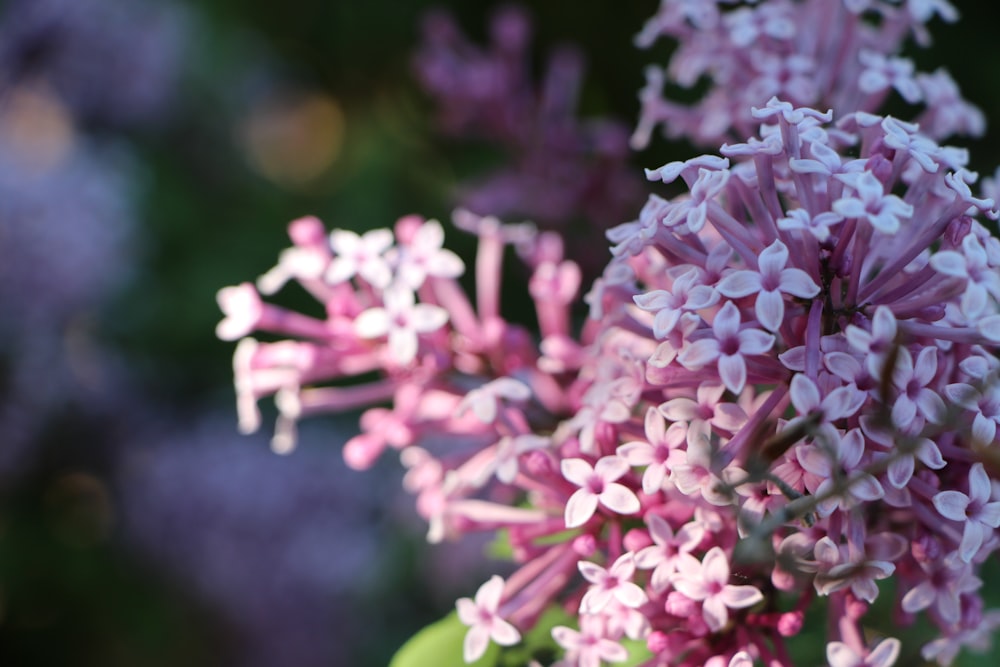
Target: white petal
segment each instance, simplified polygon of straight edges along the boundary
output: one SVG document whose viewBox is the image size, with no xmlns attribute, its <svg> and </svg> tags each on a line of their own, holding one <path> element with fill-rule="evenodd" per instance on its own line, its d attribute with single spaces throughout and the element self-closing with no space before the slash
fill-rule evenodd
<svg viewBox="0 0 1000 667">
<path fill-rule="evenodd" d="M 585 524 L 593 515 L 596 510 L 598 502 L 598 496 L 586 489 L 579 489 L 571 495 L 567 502 L 565 510 L 565 521 L 567 528 L 574 528 Z"/>
<path fill-rule="evenodd" d="M 599 495 L 599 499 L 602 504 L 609 509 L 619 514 L 627 515 L 637 513 L 641 508 L 640 502 L 633 492 L 626 487 L 616 483 L 606 484 L 604 491 Z"/>
<path fill-rule="evenodd" d="M 778 290 L 771 291 L 765 290 L 758 293 L 755 305 L 755 313 L 758 320 L 763 327 L 768 330 L 774 332 L 780 328 L 784 315 L 784 300 L 782 294 Z"/>
<path fill-rule="evenodd" d="M 738 298 L 750 295 L 760 290 L 762 285 L 760 274 L 747 270 L 738 270 L 730 273 L 723 277 L 716 287 L 717 292 L 729 298 Z"/>
<path fill-rule="evenodd" d="M 383 308 L 371 308 L 360 313 L 354 320 L 354 331 L 360 337 L 368 339 L 380 337 L 386 334 L 389 329 L 390 319 L 387 311 Z"/>
<path fill-rule="evenodd" d="M 742 356 L 738 355 L 723 355 L 719 357 L 718 366 L 720 378 L 729 390 L 736 394 L 740 393 L 745 385 L 746 381 L 746 367 L 745 362 Z"/>
</svg>

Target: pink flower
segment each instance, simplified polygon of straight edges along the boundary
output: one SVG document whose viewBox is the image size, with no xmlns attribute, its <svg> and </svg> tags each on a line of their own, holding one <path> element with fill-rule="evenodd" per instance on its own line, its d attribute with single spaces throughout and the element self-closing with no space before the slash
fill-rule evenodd
<svg viewBox="0 0 1000 667">
<path fill-rule="evenodd" d="M 622 662 L 628 659 L 628 651 L 618 642 L 606 637 L 606 625 L 601 616 L 583 615 L 580 620 L 581 630 L 577 631 L 564 626 L 557 626 L 552 629 L 551 633 L 557 644 L 567 651 L 564 665 L 574 665 L 578 667 L 600 667 L 602 661 L 611 662 Z"/>
<path fill-rule="evenodd" d="M 619 456 L 606 456 L 599 460 L 594 467 L 582 459 L 564 459 L 561 464 L 561 471 L 565 479 L 581 487 L 570 496 L 565 507 L 565 522 L 567 528 L 574 528 L 585 524 L 594 514 L 599 503 L 615 513 L 626 515 L 633 514 L 639 511 L 640 503 L 634 492 L 627 487 L 615 482 L 629 472 L 629 463 Z"/>
<path fill-rule="evenodd" d="M 600 613 L 614 599 L 626 607 L 637 608 L 646 603 L 648 599 L 643 589 L 631 581 L 637 565 L 631 552 L 621 555 L 610 568 L 606 569 L 589 561 L 580 561 L 577 566 L 584 578 L 592 584 L 582 599 L 580 605 L 581 613 L 593 614 Z"/>
<path fill-rule="evenodd" d="M 661 413 L 654 408 L 649 408 L 646 413 L 645 426 L 646 441 L 631 441 L 618 447 L 617 454 L 632 466 L 646 466 L 642 480 L 643 491 L 647 494 L 653 494 L 660 490 L 672 467 L 686 459 L 678 448 L 685 440 L 687 429 L 686 423 L 676 422 L 667 427 L 666 421 Z"/>
<path fill-rule="evenodd" d="M 740 393 L 746 384 L 747 373 L 745 356 L 761 355 L 771 349 L 775 340 L 773 336 L 756 329 L 748 329 L 740 330 L 740 312 L 733 302 L 727 302 L 717 313 L 712 325 L 713 337 L 700 339 L 693 342 L 680 353 L 678 360 L 686 369 L 697 370 L 713 362 L 717 362 L 720 377 L 727 388 L 734 393 Z"/>
<path fill-rule="evenodd" d="M 456 605 L 458 616 L 461 622 L 470 627 L 463 644 L 463 656 L 466 663 L 474 662 L 484 655 L 490 640 L 504 646 L 510 646 L 520 642 L 521 636 L 517 629 L 498 615 L 498 609 L 503 592 L 505 582 L 500 576 L 494 575 L 478 589 L 474 600 L 467 598 L 458 599 Z"/>
<path fill-rule="evenodd" d="M 720 547 L 715 546 L 706 554 L 701 563 L 687 554 L 677 559 L 678 571 L 673 583 L 676 590 L 692 600 L 702 602 L 702 612 L 705 622 L 713 632 L 721 630 L 728 622 L 730 609 L 741 609 L 753 606 L 764 599 L 762 594 L 755 586 L 745 585 L 740 586 L 729 584 L 730 566 L 726 555 Z"/>
<path fill-rule="evenodd" d="M 676 569 L 676 563 L 681 554 L 688 554 L 703 541 L 706 531 L 703 525 L 693 522 L 686 523 L 675 533 L 668 521 L 655 514 L 648 514 L 646 518 L 650 536 L 655 543 L 639 551 L 635 557 L 636 566 L 642 569 L 653 569 L 650 584 L 654 591 L 661 592 L 669 587 Z"/>
<path fill-rule="evenodd" d="M 396 250 L 394 257 L 396 265 L 396 279 L 404 286 L 412 290 L 417 290 L 422 286 L 428 276 L 447 278 L 458 278 L 464 271 L 464 265 L 460 258 L 451 251 L 443 248 L 444 233 L 440 223 L 436 220 L 428 220 L 419 226 L 407 243 L 400 243 Z"/>
<path fill-rule="evenodd" d="M 777 240 L 762 251 L 758 259 L 759 271 L 740 270 L 729 273 L 720 282 L 717 287 L 719 293 L 730 298 L 739 298 L 756 294 L 755 313 L 760 324 L 766 329 L 773 332 L 778 330 L 784 320 L 785 306 L 783 294 L 805 299 L 810 299 L 816 296 L 820 290 L 813 280 L 801 269 L 787 267 L 789 252 L 785 244 Z"/>
<path fill-rule="evenodd" d="M 935 507 L 943 517 L 963 524 L 963 532 L 958 553 L 962 561 L 969 563 L 998 526 L 1000 526 L 1000 501 L 990 502 L 993 494 L 990 479 L 986 473 L 982 463 L 974 463 L 969 472 L 969 495 L 953 490 L 948 490 L 937 493 L 932 500 Z"/>
<path fill-rule="evenodd" d="M 414 294 L 406 288 L 388 288 L 383 295 L 384 307 L 371 308 L 361 313 L 354 321 L 354 329 L 358 336 L 369 339 L 388 336 L 389 352 L 398 364 L 407 365 L 415 359 L 418 349 L 418 335 L 435 331 L 444 325 L 448 320 L 448 313 L 441 307 L 428 304 L 415 304 Z"/>
<path fill-rule="evenodd" d="M 348 230 L 334 230 L 330 236 L 330 242 L 335 255 L 327 270 L 326 279 L 330 284 L 339 284 L 357 275 L 373 286 L 380 289 L 388 287 L 392 274 L 384 255 L 393 243 L 392 233 L 387 229 L 375 229 L 367 232 L 362 236 Z"/>
</svg>

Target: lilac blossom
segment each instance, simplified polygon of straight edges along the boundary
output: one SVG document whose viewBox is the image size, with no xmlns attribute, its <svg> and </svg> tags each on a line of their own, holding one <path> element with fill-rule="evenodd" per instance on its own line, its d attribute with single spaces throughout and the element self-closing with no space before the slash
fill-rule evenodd
<svg viewBox="0 0 1000 667">
<path fill-rule="evenodd" d="M 470 628 L 464 639 L 463 656 L 467 663 L 475 662 L 484 654 L 491 639 L 498 644 L 507 646 L 519 643 L 521 636 L 517 629 L 498 615 L 498 611 L 504 587 L 504 579 L 495 575 L 478 589 L 474 600 L 467 598 L 458 598 L 456 605 L 459 619 Z"/>
<path fill-rule="evenodd" d="M 661 37 L 677 44 L 666 67 L 653 65 L 646 69 L 646 85 L 640 94 L 640 119 L 631 140 L 634 147 L 644 148 L 659 125 L 668 138 L 682 138 L 710 148 L 729 141 L 742 141 L 756 129 L 750 108 L 760 107 L 773 95 L 798 107 L 831 108 L 840 116 L 857 111 L 877 112 L 889 95 L 897 95 L 909 104 L 925 106 L 918 120 L 932 139 L 942 139 L 958 132 L 978 136 L 984 129 L 981 112 L 962 98 L 953 82 L 942 70 L 930 75 L 916 72 L 913 61 L 897 54 L 910 35 L 922 46 L 929 41 L 926 24 L 937 16 L 947 21 L 957 20 L 957 14 L 947 2 L 894 2 L 890 0 L 830 0 L 746 2 L 690 2 L 686 0 L 663 0 L 657 14 L 649 20 L 636 39 L 637 46 L 648 49 Z M 693 102 L 674 101 L 665 91 L 667 82 L 690 89 L 704 77 L 710 81 L 708 90 Z M 803 39 L 802 35 L 815 35 L 816 39 Z M 694 14 L 688 8 L 698 5 Z"/>
<path fill-rule="evenodd" d="M 436 227 L 410 217 L 399 221 L 386 257 L 391 276 L 330 280 L 327 272 L 295 276 L 323 304 L 322 328 L 293 330 L 291 317 L 273 322 L 309 354 L 281 354 L 267 346 L 241 365 L 247 405 L 274 394 L 283 420 L 392 400 L 391 419 L 373 411 L 347 452 L 365 466 L 383 452 L 398 451 L 431 541 L 502 531 L 515 563 L 502 591 L 464 617 L 479 655 L 497 617 L 526 633 L 548 606 L 572 608 L 579 630 L 560 625 L 552 631 L 566 667 L 629 660 L 624 639 L 645 641 L 649 664 L 744 666 L 751 660 L 791 667 L 784 640 L 801 632 L 803 615 L 815 595 L 827 598 L 826 658 L 835 667 L 890 667 L 901 650 L 895 638 L 870 647 L 863 636 L 864 616 L 883 593 L 877 582 L 893 578 L 898 594 L 886 602 L 904 618 L 923 613 L 936 630 L 924 652 L 941 660 L 982 639 L 972 632 L 982 615 L 977 567 L 1000 546 L 996 487 L 980 459 L 997 441 L 995 390 L 1000 344 L 1000 302 L 991 281 L 1000 267 L 1000 250 L 976 218 L 996 218 L 995 202 L 976 194 L 965 151 L 940 145 L 917 126 L 873 113 L 892 91 L 915 101 L 916 73 L 894 54 L 906 34 L 921 39 L 929 6 L 882 1 L 694 3 L 665 0 L 640 41 L 666 34 L 681 40 L 669 73 L 682 84 L 712 78 L 707 96 L 688 110 L 667 103 L 647 88 L 638 138 L 668 117 L 673 133 L 724 144 L 719 153 L 648 170 L 650 179 L 674 182 L 683 192 L 672 199 L 653 194 L 637 220 L 610 230 L 611 260 L 586 298 L 591 318 L 577 326 L 569 315 L 579 275 L 554 237 L 460 211 L 456 226 L 478 236 L 474 299 L 460 289 L 458 267 L 406 280 L 406 248 L 420 227 L 433 239 L 420 247 L 441 250 Z M 502 315 L 503 247 L 512 242 L 532 277 L 527 294 L 540 314 L 537 336 Z M 517 54 L 527 36 L 514 18 L 495 35 L 497 54 Z M 489 72 L 498 65 L 440 26 L 439 38 Z M 502 77 L 480 81 L 470 76 L 457 90 L 488 99 L 509 83 Z M 433 73 L 443 81 L 468 74 L 446 48 Z M 504 123 L 455 106 L 456 123 Z M 323 264 L 340 255 L 333 248 L 313 254 Z M 775 91 L 774 72 L 786 73 Z"/>
</svg>

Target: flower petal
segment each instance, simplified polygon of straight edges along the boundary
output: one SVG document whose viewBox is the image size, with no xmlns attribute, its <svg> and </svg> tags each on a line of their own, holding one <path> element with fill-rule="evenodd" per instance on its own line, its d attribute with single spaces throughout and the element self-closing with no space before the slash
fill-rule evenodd
<svg viewBox="0 0 1000 667">
<path fill-rule="evenodd" d="M 565 510 L 565 521 L 567 528 L 573 528 L 578 527 L 586 523 L 593 515 L 596 510 L 598 503 L 598 499 L 597 495 L 585 489 L 579 489 L 571 495 L 567 502 Z"/>
</svg>

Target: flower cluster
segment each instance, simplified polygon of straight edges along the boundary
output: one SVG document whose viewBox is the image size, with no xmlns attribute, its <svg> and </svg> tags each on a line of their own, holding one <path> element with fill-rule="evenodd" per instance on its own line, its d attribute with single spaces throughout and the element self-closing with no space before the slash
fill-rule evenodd
<svg viewBox="0 0 1000 667">
<path fill-rule="evenodd" d="M 978 647 L 1000 623 L 1000 611 L 984 611 L 978 566 L 1000 546 L 1000 491 L 993 481 L 1000 414 L 1000 245 L 980 220 L 998 217 L 992 199 L 976 197 L 965 150 L 941 145 L 916 124 L 870 112 L 888 88 L 873 85 L 877 42 L 893 47 L 947 3 L 762 2 L 721 14 L 716 4 L 667 0 L 642 39 L 676 26 L 718 34 L 712 58 L 736 58 L 735 49 L 775 47 L 791 60 L 796 43 L 843 54 L 812 98 L 781 87 L 752 106 L 741 94 L 751 83 L 733 78 L 716 114 L 729 120 L 701 138 L 742 136 L 712 153 L 647 171 L 648 180 L 682 184 L 687 192 L 670 199 L 652 194 L 636 220 L 608 229 L 612 260 L 584 298 L 591 317 L 574 329 L 570 313 L 582 280 L 557 236 L 466 212 L 456 214 L 455 225 L 478 236 L 474 307 L 457 284 L 462 262 L 443 248 L 440 224 L 409 216 L 390 230 L 326 233 L 316 218 L 291 223 L 292 246 L 259 282 L 222 290 L 220 337 L 236 340 L 257 329 L 295 338 L 271 343 L 242 338 L 234 362 L 242 428 L 258 427 L 257 400 L 273 393 L 280 413 L 274 447 L 289 450 L 300 415 L 392 400 L 392 408 L 369 407 L 344 453 L 352 467 L 367 468 L 386 448 L 397 449 L 432 542 L 480 531 L 499 532 L 518 568 L 506 579 L 496 576 L 456 606 L 468 629 L 463 653 L 468 663 L 480 658 L 491 642 L 512 645 L 552 606 L 562 606 L 579 621 L 550 633 L 565 654 L 557 665 L 595 667 L 645 650 L 645 665 L 733 667 L 793 664 L 785 640 L 800 633 L 817 597 L 825 598 L 829 622 L 825 656 L 832 667 L 894 665 L 904 647 L 898 638 L 870 639 L 861 623 L 888 578 L 896 583 L 892 608 L 904 623 L 924 616 L 939 633 L 921 648 L 924 658 L 948 665 L 963 647 Z M 528 290 L 537 312 L 538 335 L 505 319 L 499 309 L 502 255 L 511 243 L 532 272 Z M 321 302 L 326 317 L 310 318 L 261 301 L 293 278 Z M 798 39 L 798 31 L 822 19 L 839 29 Z M 933 130 L 943 107 L 934 105 L 923 118 Z M 683 125 L 687 112 L 670 110 Z"/>
<path fill-rule="evenodd" d="M 986 126 L 981 112 L 962 98 L 955 82 L 944 68 L 929 74 L 917 72 L 912 60 L 898 55 L 903 43 L 911 36 L 923 47 L 931 41 L 926 25 L 936 16 L 948 21 L 957 20 L 957 11 L 945 0 L 804 0 L 774 0 L 742 3 L 731 0 L 662 0 L 657 14 L 650 19 L 635 40 L 640 48 L 649 48 L 662 36 L 678 44 L 666 68 L 651 65 L 646 72 L 647 85 L 641 92 L 640 122 L 631 140 L 635 148 L 645 147 L 657 125 L 670 137 L 684 137 L 699 145 L 714 147 L 725 141 L 738 141 L 754 132 L 755 122 L 749 111 L 774 95 L 801 107 L 832 108 L 838 116 L 855 111 L 876 112 L 890 95 L 897 95 L 908 104 L 925 107 L 918 120 L 924 133 L 938 141 L 954 134 L 980 135 Z M 663 94 L 668 84 L 691 90 L 707 79 L 707 92 L 692 104 L 673 101 Z"/>
</svg>

